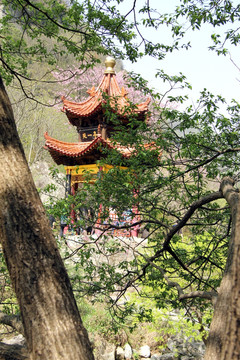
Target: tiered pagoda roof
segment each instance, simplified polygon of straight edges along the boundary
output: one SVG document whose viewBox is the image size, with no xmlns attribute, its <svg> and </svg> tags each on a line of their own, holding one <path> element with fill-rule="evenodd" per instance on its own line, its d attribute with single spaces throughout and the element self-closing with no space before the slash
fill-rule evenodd
<svg viewBox="0 0 240 360">
<path fill-rule="evenodd" d="M 64 97 L 62 97 L 63 105 L 63 110 L 66 114 L 69 120 L 73 125 L 77 125 L 76 118 L 85 118 L 95 116 L 100 113 L 104 111 L 104 107 L 106 107 L 106 95 L 110 98 L 109 104 L 113 112 L 116 112 L 121 118 L 125 118 L 129 117 L 130 102 L 127 98 L 127 92 L 123 86 L 121 90 L 116 79 L 116 75 L 114 69 L 115 64 L 115 60 L 111 58 L 107 58 L 105 63 L 107 68 L 106 69 L 102 79 L 96 90 L 94 86 L 86 92 L 90 95 L 85 101 L 77 103 L 68 100 Z M 148 106 L 150 102 L 150 97 L 144 103 L 136 104 L 134 108 L 131 112 L 136 113 L 138 116 L 143 118 L 148 111 Z"/>
<path fill-rule="evenodd" d="M 134 148 L 127 148 L 123 146 L 119 145 L 115 145 L 109 140 L 104 140 L 100 135 L 96 137 L 93 141 L 85 142 L 70 143 L 57 140 L 49 136 L 47 132 L 44 135 L 46 140 L 45 145 L 48 149 L 53 159 L 57 165 L 63 164 L 67 166 L 76 165 L 85 165 L 83 164 L 94 162 L 93 157 L 95 161 L 103 157 L 100 149 L 100 145 L 103 147 L 110 149 L 114 149 L 121 153 L 124 158 L 128 158 L 134 152 Z"/>
<path fill-rule="evenodd" d="M 94 163 L 103 157 L 101 147 L 116 149 L 125 158 L 130 156 L 135 150 L 119 145 L 113 144 L 110 139 L 114 128 L 112 124 L 108 124 L 104 116 L 106 101 L 106 96 L 109 96 L 109 100 L 110 106 L 113 112 L 117 113 L 118 117 L 126 124 L 131 113 L 135 113 L 138 118 L 144 121 L 147 118 L 149 99 L 140 104 L 135 105 L 134 109 L 130 113 L 129 106 L 130 104 L 127 98 L 127 91 L 123 88 L 120 90 L 115 73 L 114 68 L 116 61 L 112 58 L 108 58 L 105 62 L 106 66 L 106 70 L 100 83 L 96 90 L 93 86 L 88 92 L 89 96 L 85 101 L 78 103 L 73 102 L 68 100 L 63 97 L 63 109 L 72 125 L 76 126 L 79 134 L 79 142 L 71 143 L 60 141 L 49 136 L 48 133 L 45 133 L 45 148 L 49 150 L 51 156 L 57 165 L 62 164 L 68 166 L 82 165 Z"/>
</svg>

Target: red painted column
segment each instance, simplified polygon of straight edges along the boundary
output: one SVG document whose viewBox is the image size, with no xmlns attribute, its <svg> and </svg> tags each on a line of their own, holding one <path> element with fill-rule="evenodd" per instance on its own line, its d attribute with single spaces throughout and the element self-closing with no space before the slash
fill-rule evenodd
<svg viewBox="0 0 240 360">
<path fill-rule="evenodd" d="M 102 223 L 101 222 L 102 204 L 99 205 L 98 217 L 97 221 L 95 225 L 95 233 L 98 237 L 99 236 L 102 234 L 101 227 Z M 99 170 L 98 175 L 97 173 L 98 178 L 101 178 L 101 173 L 103 170 L 103 169 L 100 165 Z"/>
<path fill-rule="evenodd" d="M 132 207 L 132 211 L 134 215 L 134 216 L 132 220 L 133 224 L 135 222 L 138 222 L 140 218 L 138 207 L 138 205 L 137 204 Z M 139 229 L 139 225 L 136 225 L 132 228 L 131 232 L 131 236 L 136 237 L 138 237 Z M 138 190 L 136 191 L 134 191 L 134 197 L 137 198 L 138 194 Z"/>
<path fill-rule="evenodd" d="M 74 209 L 74 205 L 72 204 L 71 212 L 70 213 L 71 223 L 74 224 L 76 220 L 76 213 Z M 74 183 L 72 187 L 71 188 L 71 195 L 74 196 L 75 196 L 76 192 L 78 188 L 78 183 Z"/>
</svg>

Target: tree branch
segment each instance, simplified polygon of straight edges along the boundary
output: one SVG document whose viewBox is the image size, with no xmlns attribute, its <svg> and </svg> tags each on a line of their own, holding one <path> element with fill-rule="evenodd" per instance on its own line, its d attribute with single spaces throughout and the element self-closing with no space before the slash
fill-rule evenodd
<svg viewBox="0 0 240 360">
<path fill-rule="evenodd" d="M 16 315 L 9 315 L 2 312 L 0 312 L 0 323 L 11 327 L 15 329 L 17 331 L 22 334 L 24 334 L 24 332 L 22 322 L 20 316 Z"/>
<path fill-rule="evenodd" d="M 210 163 L 214 160 L 221 156 L 226 154 L 231 153 L 239 152 L 240 150 L 240 148 L 238 147 L 236 148 L 229 148 L 222 151 L 217 151 L 216 149 L 216 154 L 205 160 L 193 166 L 192 166 L 186 170 L 176 175 L 170 177 L 170 180 L 172 180 L 178 177 L 186 174 L 194 170 L 196 170 L 201 167 Z"/>
<path fill-rule="evenodd" d="M 214 303 L 212 304 L 214 304 L 218 295 L 218 293 L 217 292 L 213 290 L 208 292 L 209 291 L 195 291 L 185 294 L 182 288 L 179 283 L 172 281 L 169 278 L 166 274 L 165 270 L 157 265 L 151 262 L 151 265 L 157 269 L 159 270 L 163 277 L 166 281 L 169 287 L 174 287 L 177 289 L 179 300 L 189 299 L 190 298 L 194 298 L 198 297 L 210 300 Z"/>
<path fill-rule="evenodd" d="M 29 355 L 27 350 L 26 347 L 18 344 L 10 345 L 11 344 L 6 344 L 2 342 L 0 342 L 0 359 L 3 360 L 29 360 Z"/>
<path fill-rule="evenodd" d="M 85 32 L 75 29 L 68 27 L 65 26 L 55 20 L 51 17 L 49 16 L 47 12 L 42 10 L 34 4 L 31 2 L 27 0 L 25 0 L 28 5 L 36 10 L 40 13 L 41 13 L 49 20 L 58 27 L 64 30 L 66 30 L 72 32 L 81 34 L 87 37 L 87 36 L 90 37 L 91 35 L 86 32 Z"/>
<path fill-rule="evenodd" d="M 204 291 L 194 291 L 187 294 L 182 294 L 179 296 L 179 300 L 182 300 L 191 298 L 195 298 L 197 297 L 206 299 L 212 301 L 213 304 L 215 304 L 218 294 L 217 292 L 213 290 L 214 291 L 208 291 L 210 292 Z"/>
<path fill-rule="evenodd" d="M 202 207 L 201 206 L 224 197 L 222 191 L 216 191 L 218 192 L 211 193 L 196 201 L 191 205 L 189 209 L 183 217 L 181 221 L 180 221 L 174 226 L 172 228 L 166 236 L 163 247 L 166 249 L 168 246 L 173 236 L 185 226 L 187 222 L 198 208 Z"/>
<path fill-rule="evenodd" d="M 228 177 L 224 177 L 220 185 L 220 189 L 224 197 L 230 206 L 233 212 L 233 210 L 236 206 L 239 200 L 239 193 L 238 189 L 235 189 L 234 186 L 235 182 L 232 178 Z"/>
</svg>

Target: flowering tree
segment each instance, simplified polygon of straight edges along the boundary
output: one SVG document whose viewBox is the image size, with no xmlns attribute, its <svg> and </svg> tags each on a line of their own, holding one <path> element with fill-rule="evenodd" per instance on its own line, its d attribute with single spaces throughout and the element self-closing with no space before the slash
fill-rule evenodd
<svg viewBox="0 0 240 360">
<path fill-rule="evenodd" d="M 63 96 L 72 98 L 75 102 L 84 101 L 88 97 L 87 90 L 93 86 L 97 87 L 101 80 L 105 70 L 105 67 L 101 65 L 83 71 L 74 65 L 69 69 L 58 69 L 58 71 L 54 71 L 53 74 L 61 88 L 58 92 L 58 97 Z M 116 72 L 116 78 L 120 88 L 125 87 L 128 93 L 128 97 L 130 101 L 137 103 L 145 100 L 145 96 L 146 96 L 142 90 L 136 90 L 136 88 L 131 85 L 131 78 L 124 69 L 120 71 Z"/>
</svg>

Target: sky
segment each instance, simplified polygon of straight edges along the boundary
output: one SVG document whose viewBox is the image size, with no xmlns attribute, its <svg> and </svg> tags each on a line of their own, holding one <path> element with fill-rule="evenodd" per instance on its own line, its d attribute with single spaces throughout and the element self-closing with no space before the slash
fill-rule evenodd
<svg viewBox="0 0 240 360">
<path fill-rule="evenodd" d="M 129 71 L 133 71 L 140 74 L 141 76 L 149 81 L 149 85 L 161 93 L 164 93 L 167 89 L 166 85 L 162 84 L 159 80 L 155 78 L 156 69 L 163 69 L 168 75 L 177 75 L 180 71 L 187 77 L 187 81 L 191 84 L 193 89 L 188 94 L 191 102 L 194 103 L 199 96 L 199 92 L 206 88 L 213 93 L 221 95 L 229 101 L 233 98 L 240 101 L 239 95 L 240 89 L 240 71 L 231 61 L 229 55 L 225 56 L 222 55 L 218 56 L 215 52 L 208 49 L 211 44 L 210 36 L 214 29 L 209 25 L 205 25 L 198 31 L 187 31 L 187 39 L 191 41 L 192 47 L 188 50 L 183 50 L 175 51 L 167 55 L 165 59 L 160 61 L 147 57 L 143 58 L 132 64 L 130 61 L 123 61 L 124 68 Z M 163 28 L 156 31 L 153 29 L 147 30 L 141 27 L 141 31 L 153 41 L 159 41 L 171 42 L 171 35 L 169 31 Z M 171 12 L 179 2 L 179 0 L 150 0 L 151 7 L 157 8 L 162 12 Z M 240 48 L 231 45 L 230 50 L 231 56 L 235 63 L 240 67 Z M 125 4 L 122 10 L 125 11 L 131 7 L 131 1 L 123 1 Z M 176 90 L 174 95 L 179 95 L 179 90 Z M 216 31 L 225 30 L 217 28 Z M 143 0 L 137 0 L 140 2 Z"/>
</svg>

